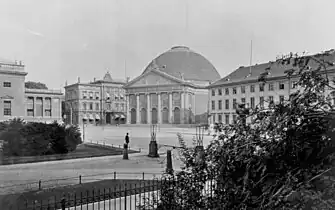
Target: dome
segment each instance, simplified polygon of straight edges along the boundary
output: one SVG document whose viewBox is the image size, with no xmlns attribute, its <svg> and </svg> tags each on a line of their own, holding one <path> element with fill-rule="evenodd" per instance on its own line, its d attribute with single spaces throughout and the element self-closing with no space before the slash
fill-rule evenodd
<svg viewBox="0 0 335 210">
<path fill-rule="evenodd" d="M 220 79 L 220 75 L 212 64 L 203 56 L 191 50 L 187 47 L 183 46 L 176 46 L 163 53 L 156 58 L 148 65 L 143 73 L 147 72 L 154 68 L 158 68 L 161 71 L 170 75 L 178 78 L 182 78 L 186 80 L 205 81 L 214 81 Z"/>
</svg>

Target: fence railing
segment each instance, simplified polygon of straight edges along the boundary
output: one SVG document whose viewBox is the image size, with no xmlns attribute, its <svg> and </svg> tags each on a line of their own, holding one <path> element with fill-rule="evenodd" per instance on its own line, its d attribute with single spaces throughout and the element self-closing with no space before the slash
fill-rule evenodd
<svg viewBox="0 0 335 210">
<path fill-rule="evenodd" d="M 118 172 L 114 171 L 113 173 L 106 173 L 87 175 L 81 175 L 70 177 L 66 177 L 58 179 L 44 180 L 39 180 L 35 182 L 31 182 L 27 183 L 11 185 L 4 186 L 0 186 L 0 193 L 13 193 L 30 191 L 39 190 L 46 190 L 53 189 L 59 187 L 69 186 L 98 181 L 105 180 L 115 180 L 119 179 L 126 180 L 150 180 L 156 178 L 160 178 L 162 175 L 162 173 L 149 173 L 141 172 L 143 173 L 125 172 Z"/>
<path fill-rule="evenodd" d="M 25 202 L 21 203 L 18 209 L 21 210 L 61 209 L 73 209 L 71 210 L 93 209 L 118 210 L 116 209 L 129 210 L 138 209 L 142 210 L 147 209 L 156 209 L 159 200 L 163 195 L 165 199 L 164 205 L 173 206 L 177 203 L 183 205 L 183 202 L 188 202 L 189 195 L 186 195 L 183 191 L 184 187 L 190 187 L 195 189 L 196 183 L 202 185 L 202 188 L 198 192 L 208 198 L 213 198 L 215 191 L 219 185 L 215 182 L 213 178 L 204 180 L 189 180 L 190 182 L 185 185 L 182 181 L 178 180 L 174 177 L 165 178 L 157 178 L 149 180 L 139 180 L 139 182 L 126 183 L 113 186 L 109 188 L 95 189 L 91 189 L 84 191 L 80 191 L 80 190 L 57 197 L 56 196 L 50 197 L 46 200 L 34 200 L 36 201 L 26 200 Z M 172 197 L 166 197 L 171 195 L 173 193 Z"/>
</svg>

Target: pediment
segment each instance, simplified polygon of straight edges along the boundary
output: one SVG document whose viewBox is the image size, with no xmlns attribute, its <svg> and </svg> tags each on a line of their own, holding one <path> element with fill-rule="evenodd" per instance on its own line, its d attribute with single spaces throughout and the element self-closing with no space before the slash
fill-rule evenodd
<svg viewBox="0 0 335 210">
<path fill-rule="evenodd" d="M 14 99 L 14 97 L 7 95 L 3 96 L 0 97 L 0 98 L 5 100 L 8 99 L 6 100 L 10 99 Z"/>
<path fill-rule="evenodd" d="M 152 71 L 139 77 L 133 81 L 134 82 L 127 87 L 139 87 L 146 86 L 161 85 L 180 84 L 180 82 L 171 78 L 166 77 L 168 76 L 162 75 Z"/>
</svg>

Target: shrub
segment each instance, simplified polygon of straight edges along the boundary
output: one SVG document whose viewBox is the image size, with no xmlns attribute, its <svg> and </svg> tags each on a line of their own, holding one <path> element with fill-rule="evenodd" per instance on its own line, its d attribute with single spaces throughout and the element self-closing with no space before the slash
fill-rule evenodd
<svg viewBox="0 0 335 210">
<path fill-rule="evenodd" d="M 201 208 L 212 209 L 302 209 L 320 203 L 329 209 L 333 208 L 333 200 L 325 201 L 327 197 L 331 199 L 334 194 L 332 173 L 335 148 L 334 128 L 335 122 L 331 104 L 326 99 L 326 89 L 331 88 L 327 70 L 333 64 L 327 61 L 329 55 L 326 53 L 322 55 L 300 57 L 291 55 L 273 63 L 263 71 L 268 72 L 274 66 L 279 65 L 290 70 L 285 72 L 289 78 L 293 76 L 299 78 L 298 85 L 302 88 L 290 95 L 290 99 L 282 103 L 272 105 L 266 110 L 259 108 L 251 109 L 240 105 L 237 111 L 239 118 L 236 124 L 227 126 L 216 125 L 217 130 L 221 131 L 220 136 L 212 141 L 204 151 L 202 157 L 198 159 L 194 149 L 187 149 L 185 145 L 182 152 L 185 162 L 185 168 L 172 178 L 177 181 L 168 183 L 161 189 L 161 197 L 158 203 L 159 209 L 196 209 Z M 205 188 L 206 179 L 214 183 L 211 195 L 201 193 Z M 259 79 L 259 83 L 267 83 L 267 77 L 262 74 Z M 246 123 L 246 119 L 250 119 L 252 123 Z"/>
<path fill-rule="evenodd" d="M 64 154 L 69 152 L 75 150 L 78 144 L 82 143 L 81 138 L 80 130 L 77 126 L 73 126 L 65 127 L 65 125 L 61 125 L 56 122 L 49 124 L 34 122 L 26 123 L 19 119 L 15 119 L 13 120 L 4 122 L 0 124 L 2 130 L 0 134 L 0 139 L 5 140 L 4 149 L 4 154 L 7 156 L 34 156 L 38 155 L 59 154 Z"/>
</svg>

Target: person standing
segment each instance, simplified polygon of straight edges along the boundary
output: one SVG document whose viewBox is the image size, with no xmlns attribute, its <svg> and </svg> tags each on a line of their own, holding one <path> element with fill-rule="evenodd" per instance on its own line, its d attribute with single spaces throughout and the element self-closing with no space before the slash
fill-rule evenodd
<svg viewBox="0 0 335 210">
<path fill-rule="evenodd" d="M 129 142 L 129 133 L 126 133 L 125 140 L 125 142 L 128 146 Z"/>
</svg>

